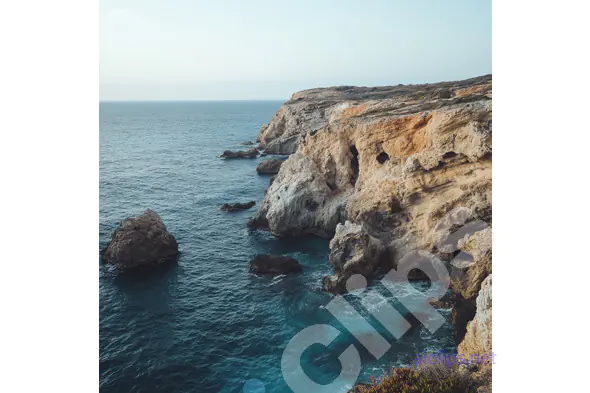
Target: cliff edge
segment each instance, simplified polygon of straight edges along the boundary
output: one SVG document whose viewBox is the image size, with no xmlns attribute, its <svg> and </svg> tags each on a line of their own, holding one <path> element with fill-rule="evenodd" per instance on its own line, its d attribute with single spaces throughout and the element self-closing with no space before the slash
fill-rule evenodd
<svg viewBox="0 0 590 393">
<path fill-rule="evenodd" d="M 306 90 L 293 95 L 261 130 L 259 138 L 260 148 L 271 154 L 291 154 L 267 191 L 262 205 L 249 224 L 252 228 L 266 228 L 279 237 L 312 234 L 327 238 L 333 238 L 338 224 L 358 226 L 386 251 L 378 258 L 382 267 L 395 267 L 403 256 L 415 250 L 429 251 L 446 262 L 451 275 L 452 287 L 459 298 L 457 320 L 472 321 L 477 306 L 477 318 L 468 328 L 459 322 L 459 341 L 467 334 L 468 342 L 458 348 L 467 352 L 482 350 L 476 343 L 491 342 L 491 329 L 484 328 L 491 313 L 491 301 L 480 300 L 491 294 L 491 278 L 481 294 L 482 281 L 491 273 L 492 166 L 492 76 L 486 75 L 462 81 L 419 85 L 380 87 L 339 87 Z M 463 240 L 451 245 L 441 246 L 441 239 L 456 235 L 459 225 L 473 224 Z M 369 278 L 378 267 L 374 257 L 363 266 L 363 252 L 354 264 Z M 466 250 L 470 244 L 474 250 L 467 260 L 451 263 L 462 245 Z M 326 282 L 337 282 L 339 271 Z M 338 291 L 342 284 L 324 289 Z M 487 236 L 490 242 L 480 241 Z"/>
</svg>

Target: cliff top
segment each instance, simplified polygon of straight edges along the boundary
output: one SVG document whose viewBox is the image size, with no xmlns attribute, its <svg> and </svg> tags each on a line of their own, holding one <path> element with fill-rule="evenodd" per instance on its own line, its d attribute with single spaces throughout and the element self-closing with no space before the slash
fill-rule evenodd
<svg viewBox="0 0 590 393">
<path fill-rule="evenodd" d="M 400 84 L 396 86 L 363 87 L 353 86 L 338 86 L 322 88 L 314 88 L 301 91 L 294 93 L 290 99 L 286 104 L 295 103 L 301 101 L 336 101 L 359 100 L 375 100 L 391 98 L 407 95 L 412 95 L 419 92 L 434 92 L 443 89 L 468 87 L 482 84 L 491 83 L 493 75 L 490 74 L 458 81 L 451 81 L 428 84 L 404 85 Z"/>
</svg>

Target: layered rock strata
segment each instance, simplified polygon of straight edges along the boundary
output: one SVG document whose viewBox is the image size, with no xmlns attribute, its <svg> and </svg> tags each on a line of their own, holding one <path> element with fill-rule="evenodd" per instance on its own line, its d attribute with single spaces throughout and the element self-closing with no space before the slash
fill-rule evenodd
<svg viewBox="0 0 590 393">
<path fill-rule="evenodd" d="M 273 153 L 292 154 L 282 166 L 268 189 L 261 207 L 248 224 L 254 228 L 266 228 L 279 237 L 310 234 L 333 239 L 331 261 L 337 274 L 324 280 L 324 288 L 339 293 L 349 272 L 345 266 L 354 266 L 354 271 L 373 274 L 377 265 L 370 252 L 378 241 L 387 265 L 395 267 L 403 255 L 416 250 L 428 251 L 446 262 L 451 273 L 452 288 L 461 306 L 454 311 L 460 341 L 465 334 L 467 322 L 476 314 L 476 300 L 483 281 L 491 272 L 492 81 L 490 75 L 462 81 L 435 84 L 371 88 L 343 87 L 307 90 L 296 94 L 280 108 L 269 124 L 262 127 L 259 138 L 261 148 Z M 453 237 L 453 244 L 442 241 Z M 470 226 L 468 231 L 461 232 L 463 226 Z"/>
</svg>

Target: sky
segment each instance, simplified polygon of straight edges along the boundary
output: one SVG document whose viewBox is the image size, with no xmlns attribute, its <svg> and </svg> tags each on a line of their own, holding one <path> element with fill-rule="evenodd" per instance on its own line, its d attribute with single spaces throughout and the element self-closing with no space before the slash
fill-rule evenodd
<svg viewBox="0 0 590 393">
<path fill-rule="evenodd" d="M 288 99 L 294 92 L 310 88 L 340 85 L 374 86 L 459 80 L 492 72 L 492 0 L 207 0 L 100 0 L 100 97 L 101 101 L 116 100 L 239 100 Z"/>
</svg>

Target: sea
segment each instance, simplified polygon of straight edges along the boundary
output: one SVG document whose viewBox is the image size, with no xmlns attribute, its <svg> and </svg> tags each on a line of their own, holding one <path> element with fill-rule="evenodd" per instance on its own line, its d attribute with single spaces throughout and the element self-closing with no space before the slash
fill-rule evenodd
<svg viewBox="0 0 590 393">
<path fill-rule="evenodd" d="M 269 176 L 256 174 L 255 168 L 260 161 L 268 158 L 225 160 L 218 157 L 226 149 L 244 149 L 243 142 L 255 141 L 261 125 L 268 122 L 281 105 L 280 101 L 220 101 L 214 102 L 100 102 L 100 249 L 106 245 L 112 232 L 122 219 L 139 215 L 147 209 L 156 211 L 179 243 L 180 254 L 177 264 L 121 272 L 98 261 L 100 301 L 99 358 L 100 388 L 101 393 L 163 392 L 167 393 L 280 393 L 292 391 L 282 374 L 281 361 L 285 347 L 300 331 L 315 325 L 328 325 L 338 330 L 338 336 L 327 346 L 312 344 L 301 356 L 301 367 L 314 383 L 329 384 L 342 371 L 338 357 L 351 345 L 360 353 L 361 369 L 358 382 L 367 382 L 388 372 L 391 368 L 411 365 L 418 353 L 456 350 L 449 322 L 433 333 L 423 326 L 413 326 L 400 340 L 391 335 L 362 304 L 376 305 L 385 302 L 407 313 L 397 299 L 377 282 L 360 294 L 347 294 L 343 298 L 369 323 L 357 325 L 359 331 L 375 329 L 392 346 L 377 360 L 348 328 L 358 320 L 352 317 L 346 327 L 325 308 L 335 297 L 321 290 L 322 277 L 333 272 L 328 262 L 329 241 L 315 237 L 275 238 L 268 232 L 249 229 L 246 224 L 262 201 L 269 184 Z M 303 264 L 303 274 L 258 277 L 249 272 L 249 260 L 258 253 L 290 255 Z M 219 211 L 220 205 L 227 202 L 247 202 L 252 200 L 258 204 L 250 210 L 231 213 Z"/>
</svg>

